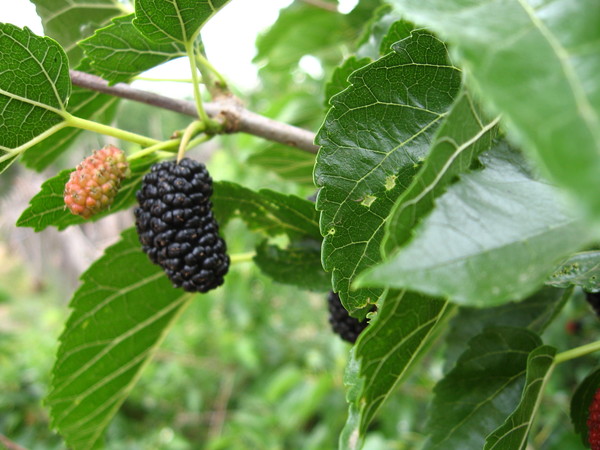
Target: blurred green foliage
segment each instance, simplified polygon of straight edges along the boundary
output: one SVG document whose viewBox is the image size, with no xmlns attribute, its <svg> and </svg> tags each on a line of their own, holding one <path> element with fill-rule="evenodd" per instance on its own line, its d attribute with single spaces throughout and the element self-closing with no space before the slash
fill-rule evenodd
<svg viewBox="0 0 600 450">
<path fill-rule="evenodd" d="M 225 285 L 214 293 L 198 296 L 173 329 L 125 403 L 107 433 L 107 449 L 276 449 L 281 448 L 324 449 L 336 448 L 338 435 L 345 421 L 346 409 L 342 379 L 349 347 L 329 330 L 325 294 L 308 293 L 286 286 L 274 284 L 249 263 L 241 263 L 232 270 Z M 0 273 L 0 281 L 5 299 L 0 305 L 0 433 L 30 449 L 63 449 L 60 438 L 49 431 L 47 413 L 41 401 L 46 394 L 58 336 L 68 313 L 64 299 L 59 297 L 50 284 L 37 291 L 32 287 L 25 266 L 13 263 L 12 268 Z M 240 222 L 234 222 L 225 230 L 233 253 L 245 248 L 251 239 Z M 8 257 L 4 255 L 2 265 L 6 267 Z M 394 436 L 393 424 L 388 435 Z"/>
</svg>

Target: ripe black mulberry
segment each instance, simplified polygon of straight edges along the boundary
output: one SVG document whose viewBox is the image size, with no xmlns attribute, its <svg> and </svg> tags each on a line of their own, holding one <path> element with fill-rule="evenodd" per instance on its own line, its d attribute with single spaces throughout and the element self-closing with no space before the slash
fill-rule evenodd
<svg viewBox="0 0 600 450">
<path fill-rule="evenodd" d="M 600 450 L 600 389 L 598 389 L 595 394 L 589 407 L 589 413 L 587 422 L 588 432 L 588 441 L 592 450 Z"/>
<path fill-rule="evenodd" d="M 343 306 L 337 293 L 330 291 L 328 297 L 329 321 L 334 332 L 338 334 L 343 339 L 351 343 L 355 343 L 361 332 L 367 327 L 368 324 L 367 320 L 361 321 L 349 315 L 348 311 Z"/>
<path fill-rule="evenodd" d="M 134 211 L 137 231 L 143 250 L 149 257 L 152 262 L 161 266 L 175 287 L 180 287 L 189 292 L 206 292 L 221 285 L 228 270 L 230 261 L 227 255 L 225 242 L 219 235 L 219 227 L 212 213 L 210 198 L 212 194 L 212 180 L 204 164 L 185 157 L 179 163 L 172 161 L 165 161 L 155 164 L 149 173 L 144 176 L 141 187 L 137 194 L 139 205 Z"/>
</svg>

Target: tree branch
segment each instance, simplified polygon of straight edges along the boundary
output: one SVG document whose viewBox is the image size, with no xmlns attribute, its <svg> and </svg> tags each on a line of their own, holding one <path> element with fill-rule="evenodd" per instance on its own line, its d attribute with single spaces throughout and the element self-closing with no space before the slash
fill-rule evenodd
<svg viewBox="0 0 600 450">
<path fill-rule="evenodd" d="M 319 147 L 313 144 L 315 136 L 312 132 L 287 124 L 279 122 L 252 112 L 244 108 L 236 97 L 220 97 L 214 102 L 204 104 L 205 110 L 210 117 L 224 121 L 227 132 L 243 132 L 304 150 L 313 153 L 317 153 Z M 170 110 L 196 118 L 198 117 L 194 103 L 189 101 L 175 99 L 149 92 L 136 89 L 124 83 L 118 83 L 110 87 L 107 82 L 101 78 L 81 71 L 70 70 L 71 79 L 73 84 L 80 87 Z"/>
<path fill-rule="evenodd" d="M 0 434 L 0 444 L 4 446 L 8 450 L 26 450 L 25 448 L 16 443 L 12 441 L 2 434 Z"/>
</svg>

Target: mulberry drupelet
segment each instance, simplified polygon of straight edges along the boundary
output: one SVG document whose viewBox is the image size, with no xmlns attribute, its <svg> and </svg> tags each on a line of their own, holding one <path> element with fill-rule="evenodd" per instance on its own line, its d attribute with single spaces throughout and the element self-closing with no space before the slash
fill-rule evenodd
<svg viewBox="0 0 600 450">
<path fill-rule="evenodd" d="M 343 306 L 337 293 L 330 291 L 328 297 L 329 321 L 334 332 L 338 334 L 343 339 L 351 343 L 355 343 L 361 332 L 366 328 L 368 324 L 367 320 L 362 321 L 350 316 L 347 310 Z"/>
<path fill-rule="evenodd" d="M 179 163 L 172 161 L 165 161 L 155 164 L 149 173 L 144 176 L 141 187 L 137 194 L 139 205 L 134 211 L 137 231 L 143 250 L 149 257 L 152 262 L 161 266 L 175 287 L 180 287 L 189 292 L 206 292 L 221 285 L 229 267 L 229 258 L 226 253 L 226 244 L 219 234 L 219 228 L 211 210 L 212 180 L 204 164 L 185 157 Z"/>
</svg>

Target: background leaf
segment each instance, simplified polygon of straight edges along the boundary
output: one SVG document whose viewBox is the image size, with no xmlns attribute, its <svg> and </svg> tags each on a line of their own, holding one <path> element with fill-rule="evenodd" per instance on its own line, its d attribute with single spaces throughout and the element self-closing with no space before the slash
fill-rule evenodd
<svg viewBox="0 0 600 450">
<path fill-rule="evenodd" d="M 108 423 L 126 397 L 174 320 L 187 304 L 191 296 L 180 290 L 174 289 L 160 267 L 153 265 L 141 250 L 135 230 L 131 229 L 124 232 L 120 241 L 106 250 L 105 254 L 90 267 L 82 277 L 83 283 L 74 296 L 71 303 L 73 310 L 62 335 L 53 374 L 52 389 L 46 400 L 51 409 L 52 425 L 57 428 L 69 446 L 75 449 L 85 449 L 97 446 Z"/>
<path fill-rule="evenodd" d="M 365 31 L 358 41 L 359 46 L 356 52 L 356 56 L 362 58 L 366 57 L 372 59 L 376 59 L 390 52 L 393 44 L 410 36 L 410 34 L 414 29 L 413 25 L 405 21 L 399 19 L 399 15 L 394 11 L 390 5 L 385 4 L 376 9 L 370 20 L 366 25 Z"/>
<path fill-rule="evenodd" d="M 307 236 L 320 240 L 321 236 L 318 227 L 318 214 L 314 207 L 314 203 L 293 195 L 287 195 L 267 189 L 253 191 L 235 183 L 224 181 L 214 182 L 214 192 L 212 198 L 214 215 L 222 227 L 233 218 L 241 218 L 251 230 L 261 232 L 268 236 L 275 236 L 281 234 L 286 234 L 291 238 Z"/>
<path fill-rule="evenodd" d="M 186 43 L 194 39 L 196 33 L 204 23 L 208 20 L 230 0 L 136 0 L 135 5 L 136 17 L 133 24 L 148 38 L 156 43 L 169 43 L 173 42 Z"/>
<path fill-rule="evenodd" d="M 502 142 L 494 150 L 481 156 L 485 169 L 464 175 L 438 199 L 434 210 L 416 229 L 413 239 L 390 259 L 362 276 L 360 280 L 365 285 L 385 285 L 419 290 L 433 295 L 446 296 L 456 303 L 473 306 L 490 306 L 525 297 L 540 287 L 559 262 L 567 255 L 580 249 L 593 238 L 592 230 L 563 203 L 555 188 L 542 181 L 532 178 L 519 155 Z"/>
<path fill-rule="evenodd" d="M 355 440 L 364 438 L 368 427 L 381 405 L 391 394 L 395 386 L 404 379 L 435 335 L 436 326 L 452 309 L 445 301 L 406 291 L 390 291 L 384 298 L 377 313 L 359 337 L 354 350 L 354 357 L 360 364 L 350 363 L 346 373 L 345 384 L 356 385 L 350 399 L 352 403 L 350 416 L 343 434 Z"/>
<path fill-rule="evenodd" d="M 257 52 L 254 61 L 257 65 L 264 66 L 262 70 L 281 76 L 286 76 L 296 68 L 301 58 L 306 55 L 311 55 L 337 64 L 341 60 L 342 52 L 339 44 L 351 30 L 348 26 L 346 18 L 342 15 L 324 8 L 320 8 L 301 2 L 295 2 L 286 8 L 281 10 L 276 22 L 265 32 L 258 37 L 256 42 Z"/>
<path fill-rule="evenodd" d="M 302 184 L 313 186 L 313 180 L 312 176 L 316 155 L 290 147 L 275 145 L 270 145 L 263 150 L 251 154 L 247 160 L 248 163 L 259 166 L 274 172 L 284 179 L 290 181 Z"/>
<path fill-rule="evenodd" d="M 82 50 L 77 46 L 77 42 L 91 35 L 96 29 L 106 25 L 111 18 L 124 13 L 123 4 L 117 0 L 31 0 L 36 6 L 37 13 L 42 20 L 45 34 L 59 42 L 67 54 L 71 67 L 77 66 L 83 56 Z"/>
<path fill-rule="evenodd" d="M 520 403 L 513 413 L 508 417 L 505 423 L 487 437 L 484 450 L 524 450 L 527 446 L 527 441 L 530 430 L 541 401 L 541 397 L 544 393 L 544 388 L 552 372 L 556 348 L 544 345 L 533 350 L 528 356 L 525 386 Z"/>
<path fill-rule="evenodd" d="M 263 273 L 280 283 L 294 285 L 302 289 L 317 291 L 327 291 L 331 290 L 330 277 L 322 268 L 320 248 L 321 242 L 313 239 L 293 242 L 284 249 L 276 245 L 269 245 L 267 241 L 263 241 L 256 249 L 256 255 L 253 260 Z"/>
<path fill-rule="evenodd" d="M 438 33 L 452 45 L 458 59 L 469 72 L 469 79 L 488 104 L 501 113 L 507 128 L 552 179 L 570 190 L 576 200 L 597 218 L 600 217 L 600 197 L 596 195 L 600 188 L 600 92 L 597 88 L 596 77 L 600 70 L 600 3 L 596 1 L 565 0 L 557 2 L 535 2 L 531 0 L 494 0 L 482 3 L 478 0 L 455 1 L 439 0 L 393 0 L 392 3 L 403 16 Z M 585 4 L 585 14 L 580 13 Z"/>
<path fill-rule="evenodd" d="M 134 14 L 116 18 L 107 27 L 96 30 L 94 35 L 80 42 L 79 44 L 91 62 L 91 67 L 101 76 L 112 84 L 119 82 L 128 82 L 134 77 L 147 70 L 171 60 L 186 55 L 184 44 L 174 42 L 156 43 L 145 37 L 132 23 Z"/>
<path fill-rule="evenodd" d="M 600 385 L 600 367 L 591 373 L 579 384 L 572 397 L 570 407 L 570 415 L 575 430 L 580 436 L 585 448 L 589 447 L 587 421 L 589 414 L 589 408 L 596 392 Z"/>
<path fill-rule="evenodd" d="M 600 290 L 600 251 L 590 251 L 576 254 L 569 258 L 559 266 L 546 282 L 546 284 L 557 287 L 580 286 L 586 291 L 593 292 Z"/>
<path fill-rule="evenodd" d="M 0 100 L 0 172 L 6 168 L 9 162 L 15 159 L 10 151 L 24 144 L 51 128 L 63 122 L 62 115 L 71 90 L 67 58 L 61 47 L 51 39 L 37 36 L 26 28 L 22 29 L 10 24 L 0 24 Z"/>
<path fill-rule="evenodd" d="M 444 341 L 447 347 L 445 353 L 445 367 L 447 371 L 451 369 L 471 338 L 479 334 L 486 328 L 496 326 L 505 326 L 529 329 L 533 332 L 540 335 L 559 313 L 571 296 L 573 289 L 560 289 L 544 287 L 523 301 L 517 302 L 511 302 L 497 307 L 487 308 L 460 307 L 457 313 L 450 322 L 447 336 Z"/>
<path fill-rule="evenodd" d="M 315 168 L 315 182 L 320 188 L 316 206 L 321 212 L 321 231 L 324 237 L 323 256 L 326 271 L 332 271 L 332 283 L 346 308 L 352 312 L 365 307 L 369 301 L 373 302 L 382 294 L 380 289 L 350 290 L 350 285 L 356 274 L 380 261 L 380 246 L 383 235 L 385 221 L 397 197 L 409 184 L 421 161 L 427 153 L 436 127 L 452 103 L 460 84 L 460 72 L 448 62 L 444 43 L 424 32 L 414 32 L 410 37 L 396 44 L 392 53 L 352 74 L 350 87 L 331 99 L 332 106 L 315 141 L 321 146 Z"/>
<path fill-rule="evenodd" d="M 119 192 L 109 210 L 100 213 L 87 220 L 70 212 L 65 206 L 63 194 L 71 173 L 74 169 L 63 170 L 57 175 L 47 180 L 42 184 L 41 191 L 33 197 L 28 208 L 22 213 L 17 222 L 17 226 L 24 227 L 31 227 L 36 231 L 40 231 L 49 226 L 55 226 L 58 230 L 62 230 L 70 226 L 98 220 L 117 211 L 128 208 L 136 202 L 135 194 L 140 187 L 142 178 L 152 165 L 158 160 L 153 156 L 134 160 L 130 165 L 131 175 L 122 182 Z"/>
<path fill-rule="evenodd" d="M 528 354 L 541 345 L 541 340 L 537 335 L 525 329 L 501 327 L 487 329 L 469 341 L 469 349 L 464 352 L 453 369 L 436 385 L 428 425 L 431 435 L 428 449 L 471 448 L 483 448 L 486 436 L 502 423 L 518 403 L 523 388 Z"/>
</svg>

